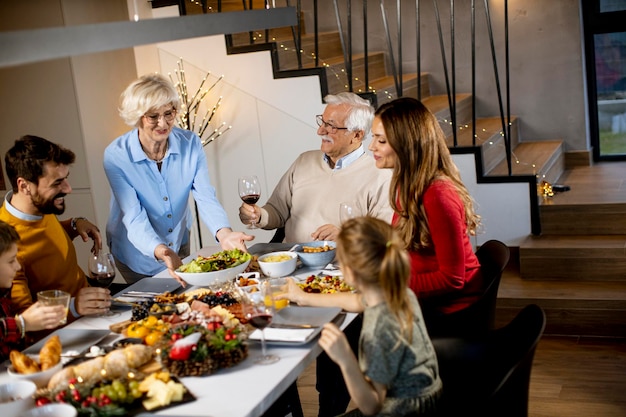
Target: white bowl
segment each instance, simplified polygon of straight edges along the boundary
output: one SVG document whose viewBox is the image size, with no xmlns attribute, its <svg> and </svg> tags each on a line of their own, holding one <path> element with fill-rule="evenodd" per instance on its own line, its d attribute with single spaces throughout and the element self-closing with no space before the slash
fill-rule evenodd
<svg viewBox="0 0 626 417">
<path fill-rule="evenodd" d="M 297 255 L 295 252 L 283 251 L 278 252 L 273 252 L 263 255 L 258 258 L 258 263 L 262 273 L 268 277 L 274 278 L 286 276 L 295 271 L 297 262 Z M 266 262 L 265 259 L 272 256 L 278 256 L 280 255 L 287 255 L 290 259 L 279 262 Z"/>
<path fill-rule="evenodd" d="M 20 417 L 24 415 L 24 411 L 34 406 L 34 397 L 37 387 L 32 381 L 24 380 L 16 380 L 0 385 L 0 416 L 5 417 Z"/>
<path fill-rule="evenodd" d="M 21 415 L 24 417 L 77 417 L 77 410 L 72 406 L 68 404 L 57 403 L 53 403 L 30 409 Z"/>
<path fill-rule="evenodd" d="M 299 258 L 304 266 L 313 267 L 323 267 L 332 262 L 336 254 L 336 242 L 330 241 L 312 241 L 314 242 L 301 243 L 299 247 L 296 250 Z M 303 249 L 304 246 L 317 248 L 327 246 L 334 248 L 331 250 L 320 252 L 304 252 Z"/>
<path fill-rule="evenodd" d="M 232 280 L 239 274 L 245 271 L 251 261 L 249 260 L 234 267 L 233 267 L 222 270 L 209 272 L 199 272 L 193 273 L 176 271 L 176 274 L 189 284 L 196 286 L 209 286 L 223 284 Z"/>
<path fill-rule="evenodd" d="M 9 375 L 13 378 L 20 380 L 26 380 L 34 382 L 38 388 L 42 388 L 47 387 L 47 385 L 52 376 L 63 368 L 62 362 L 59 362 L 58 364 L 44 371 L 39 372 L 30 374 L 22 374 L 15 372 L 12 366 L 8 367 L 7 371 Z M 28 355 L 32 358 L 39 363 L 38 356 L 34 355 Z"/>
</svg>

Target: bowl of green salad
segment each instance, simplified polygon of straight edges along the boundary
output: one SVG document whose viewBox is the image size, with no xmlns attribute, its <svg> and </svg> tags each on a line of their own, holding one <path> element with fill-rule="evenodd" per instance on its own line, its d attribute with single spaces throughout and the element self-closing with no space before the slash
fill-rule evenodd
<svg viewBox="0 0 626 417">
<path fill-rule="evenodd" d="M 239 274 L 245 271 L 253 257 L 248 253 L 237 249 L 233 249 L 215 253 L 209 256 L 198 256 L 190 262 L 183 265 L 176 270 L 177 274 L 190 285 L 207 287 L 223 284 L 231 281 Z"/>
</svg>

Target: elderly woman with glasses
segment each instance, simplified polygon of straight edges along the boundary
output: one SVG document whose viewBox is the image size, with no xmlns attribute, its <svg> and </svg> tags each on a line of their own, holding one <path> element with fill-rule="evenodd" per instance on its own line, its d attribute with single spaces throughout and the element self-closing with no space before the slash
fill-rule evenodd
<svg viewBox="0 0 626 417">
<path fill-rule="evenodd" d="M 153 276 L 165 267 L 173 277 L 184 284 L 181 278 L 174 271 L 182 264 L 181 259 L 189 255 L 192 217 L 188 202 L 191 191 L 197 204 L 200 217 L 224 250 L 236 248 L 246 250 L 245 242 L 255 238 L 240 232 L 234 232 L 210 182 L 207 163 L 200 138 L 193 132 L 174 126 L 179 104 L 179 95 L 170 80 L 158 73 L 143 76 L 131 83 L 121 95 L 120 115 L 126 123 L 134 128 L 116 139 L 106 148 L 104 156 L 104 168 L 112 191 L 109 217 L 106 230 L 108 246 L 115 259 L 119 269 L 127 283 L 133 283 L 145 277 Z"/>
</svg>

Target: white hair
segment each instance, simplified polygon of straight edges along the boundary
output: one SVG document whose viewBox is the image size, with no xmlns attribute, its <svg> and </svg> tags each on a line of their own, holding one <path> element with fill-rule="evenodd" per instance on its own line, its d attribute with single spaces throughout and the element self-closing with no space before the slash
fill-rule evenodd
<svg viewBox="0 0 626 417">
<path fill-rule="evenodd" d="M 348 92 L 342 92 L 337 94 L 325 96 L 324 100 L 326 104 L 333 105 L 340 105 L 344 104 L 350 106 L 350 110 L 346 119 L 345 126 L 349 131 L 355 131 L 360 130 L 364 131 L 366 137 L 369 135 L 374 117 L 374 109 L 370 102 L 354 93 Z"/>
</svg>

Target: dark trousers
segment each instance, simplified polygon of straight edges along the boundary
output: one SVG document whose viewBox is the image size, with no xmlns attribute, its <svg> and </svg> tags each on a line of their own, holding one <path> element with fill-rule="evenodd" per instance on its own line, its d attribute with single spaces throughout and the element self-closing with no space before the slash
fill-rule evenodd
<svg viewBox="0 0 626 417">
<path fill-rule="evenodd" d="M 350 401 L 350 395 L 348 391 L 341 371 L 338 365 L 334 363 L 326 353 L 324 352 L 317 358 L 316 367 L 316 388 L 319 394 L 319 417 L 333 417 L 345 412 Z M 344 332 L 354 353 L 358 358 L 358 346 L 362 323 L 362 316 L 359 315 L 347 326 Z"/>
</svg>

